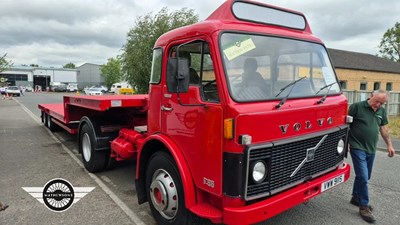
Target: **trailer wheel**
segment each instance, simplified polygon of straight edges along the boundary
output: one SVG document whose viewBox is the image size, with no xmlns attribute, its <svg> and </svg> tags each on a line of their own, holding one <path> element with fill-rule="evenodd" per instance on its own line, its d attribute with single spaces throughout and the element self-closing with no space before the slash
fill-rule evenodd
<svg viewBox="0 0 400 225">
<path fill-rule="evenodd" d="M 80 134 L 80 142 L 79 144 L 82 151 L 82 160 L 85 167 L 89 172 L 97 172 L 103 170 L 105 166 L 107 158 L 107 155 L 105 151 L 96 151 L 94 150 L 95 142 L 95 137 L 94 132 L 90 127 L 89 125 L 85 123 L 82 127 Z"/>
<path fill-rule="evenodd" d="M 48 129 L 53 132 L 56 131 L 57 131 L 61 128 L 51 120 L 51 116 L 49 114 L 45 113 L 44 116 L 45 114 L 45 124 Z"/>
<path fill-rule="evenodd" d="M 173 225 L 193 224 L 194 215 L 186 209 L 185 205 L 183 188 L 178 170 L 173 159 L 169 154 L 162 152 L 156 152 L 151 158 L 146 171 L 146 189 L 147 197 L 153 216 L 158 224 Z"/>
<path fill-rule="evenodd" d="M 41 112 L 41 121 L 44 125 L 45 123 L 45 114 L 42 110 Z"/>
</svg>

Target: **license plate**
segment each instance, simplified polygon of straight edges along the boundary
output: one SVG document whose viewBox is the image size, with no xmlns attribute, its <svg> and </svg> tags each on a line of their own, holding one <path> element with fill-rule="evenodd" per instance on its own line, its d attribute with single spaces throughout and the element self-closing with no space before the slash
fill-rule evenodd
<svg viewBox="0 0 400 225">
<path fill-rule="evenodd" d="M 344 182 L 344 174 L 340 175 L 321 184 L 321 192 L 323 192 L 332 188 Z"/>
</svg>

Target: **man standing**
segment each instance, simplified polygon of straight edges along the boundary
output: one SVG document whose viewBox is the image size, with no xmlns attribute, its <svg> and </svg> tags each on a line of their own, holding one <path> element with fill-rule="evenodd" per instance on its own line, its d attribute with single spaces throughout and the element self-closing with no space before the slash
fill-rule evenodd
<svg viewBox="0 0 400 225">
<path fill-rule="evenodd" d="M 350 152 L 352 159 L 355 174 L 356 174 L 350 203 L 359 207 L 359 213 L 364 220 L 371 223 L 375 221 L 375 218 L 372 213 L 373 208 L 369 205 L 368 182 L 371 177 L 372 169 L 375 157 L 378 135 L 380 133 L 387 146 L 388 154 L 389 157 L 394 157 L 395 152 L 386 127 L 388 121 L 385 109 L 380 107 L 388 101 L 388 93 L 383 90 L 377 90 L 372 93 L 370 99 L 352 104 L 349 108 L 349 115 L 353 117 L 353 121 L 350 126 L 349 145 L 350 143 Z"/>
</svg>

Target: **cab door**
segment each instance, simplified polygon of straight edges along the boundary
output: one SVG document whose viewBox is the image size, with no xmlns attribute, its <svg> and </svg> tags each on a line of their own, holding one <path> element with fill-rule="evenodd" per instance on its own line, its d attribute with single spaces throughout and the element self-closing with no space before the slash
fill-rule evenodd
<svg viewBox="0 0 400 225">
<path fill-rule="evenodd" d="M 190 76 L 188 91 L 177 93 L 169 91 L 167 86 L 163 86 L 163 93 L 161 101 L 161 122 L 162 132 L 170 137 L 179 147 L 185 157 L 197 186 L 201 188 L 220 195 L 222 191 L 222 155 L 223 115 L 214 67 L 208 42 L 202 41 L 197 41 L 183 45 L 176 45 L 169 48 L 169 57 L 173 58 L 179 55 L 179 58 L 186 58 L 189 66 Z M 175 76 L 172 74 L 167 74 L 167 76 Z"/>
</svg>

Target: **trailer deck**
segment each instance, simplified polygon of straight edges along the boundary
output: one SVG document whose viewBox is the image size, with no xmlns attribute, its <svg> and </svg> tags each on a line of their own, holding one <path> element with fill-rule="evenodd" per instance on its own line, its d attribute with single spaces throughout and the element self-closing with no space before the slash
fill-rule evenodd
<svg viewBox="0 0 400 225">
<path fill-rule="evenodd" d="M 46 117 L 54 123 L 55 123 L 72 134 L 76 134 L 80 118 L 86 115 L 93 115 L 97 113 L 119 108 L 135 108 L 143 111 L 147 109 L 148 99 L 148 95 L 104 95 L 100 96 L 63 96 L 63 103 L 55 104 L 39 104 L 38 107 L 42 112 L 42 121 L 45 121 Z"/>
</svg>

